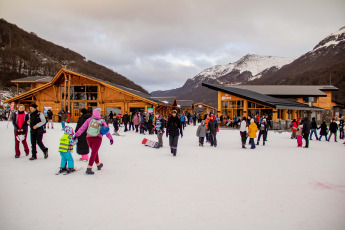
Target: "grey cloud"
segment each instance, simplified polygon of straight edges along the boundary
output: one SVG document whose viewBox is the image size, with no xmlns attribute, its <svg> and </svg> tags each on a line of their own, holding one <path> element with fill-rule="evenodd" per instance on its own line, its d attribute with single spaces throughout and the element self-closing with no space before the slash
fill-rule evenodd
<svg viewBox="0 0 345 230">
<path fill-rule="evenodd" d="M 96 2 L 80 0 L 69 1 L 65 0 L 53 1 L 34 0 L 30 1 L 22 0 L 2 0 L 0 4 L 0 14 L 8 21 L 16 24 L 26 30 L 35 32 L 43 38 L 78 52 L 87 58 L 111 68 L 151 91 L 160 88 L 168 89 L 180 86 L 184 83 L 186 79 L 194 76 L 204 69 L 213 65 L 234 62 L 245 54 L 250 53 L 288 57 L 298 56 L 310 50 L 322 39 L 329 34 L 344 26 L 345 18 L 343 11 L 345 7 L 345 2 L 341 0 L 321 1 L 323 0 L 289 1 L 274 0 L 252 1 L 246 1 L 218 0 L 214 1 L 200 0 L 177 0 L 173 1 L 141 0 L 100 0 Z"/>
</svg>

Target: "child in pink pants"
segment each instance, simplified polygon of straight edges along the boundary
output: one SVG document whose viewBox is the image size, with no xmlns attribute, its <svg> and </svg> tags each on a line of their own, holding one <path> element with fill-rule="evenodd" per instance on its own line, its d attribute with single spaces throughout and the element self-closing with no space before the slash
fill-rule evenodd
<svg viewBox="0 0 345 230">
<path fill-rule="evenodd" d="M 297 139 L 297 147 L 302 147 L 302 134 L 303 124 L 300 124 L 297 129 L 296 133 Z"/>
</svg>

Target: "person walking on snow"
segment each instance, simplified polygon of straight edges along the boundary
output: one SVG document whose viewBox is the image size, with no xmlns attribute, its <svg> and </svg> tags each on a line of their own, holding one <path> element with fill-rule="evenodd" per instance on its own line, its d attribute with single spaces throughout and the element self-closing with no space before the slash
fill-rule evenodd
<svg viewBox="0 0 345 230">
<path fill-rule="evenodd" d="M 303 147 L 303 144 L 302 137 L 303 139 L 302 135 L 303 125 L 303 121 L 298 125 L 296 133 L 297 143 L 297 147 Z"/>
<path fill-rule="evenodd" d="M 248 134 L 250 139 L 251 149 L 255 149 L 256 148 L 254 138 L 256 138 L 256 133 L 257 135 L 258 128 L 256 124 L 254 119 L 252 118 L 250 121 L 251 123 L 248 128 Z"/>
<path fill-rule="evenodd" d="M 328 140 L 327 137 L 328 133 L 328 129 L 325 121 L 323 121 L 323 122 L 318 129 L 322 129 L 320 131 L 320 136 L 318 140 L 321 141 L 322 136 L 325 136 L 326 141 Z"/>
<path fill-rule="evenodd" d="M 124 128 L 124 132 L 127 132 L 128 130 L 128 126 L 127 126 L 129 122 L 129 116 L 126 111 L 125 114 L 124 114 L 122 119 L 124 124 L 125 130 Z"/>
<path fill-rule="evenodd" d="M 211 146 L 217 147 L 217 141 L 216 136 L 218 131 L 219 133 L 218 123 L 216 119 L 215 120 L 215 115 L 211 115 L 211 119 L 208 124 L 208 129 L 210 133 L 209 132 L 210 138 L 210 142 Z"/>
<path fill-rule="evenodd" d="M 318 136 L 316 131 L 317 129 L 317 125 L 315 117 L 313 117 L 311 123 L 311 129 L 310 136 L 310 140 L 312 140 L 313 132 L 316 138 L 316 140 L 318 140 Z"/>
<path fill-rule="evenodd" d="M 100 108 L 96 108 L 93 112 L 93 113 L 92 117 L 86 120 L 75 135 L 75 138 L 78 138 L 86 129 L 87 131 L 87 142 L 89 146 L 91 149 L 91 154 L 86 172 L 86 174 L 94 174 L 93 170 L 92 172 L 92 167 L 94 163 L 95 162 L 97 166 L 98 171 L 99 170 L 103 167 L 103 163 L 100 163 L 99 159 L 99 155 L 98 152 L 102 143 L 102 139 L 103 135 L 101 134 L 101 130 L 102 126 L 107 128 L 107 125 L 105 121 L 101 119 Z M 106 135 L 110 141 L 110 145 L 114 144 L 113 143 L 113 139 L 109 131 Z"/>
<path fill-rule="evenodd" d="M 296 139 L 296 132 L 298 128 L 298 125 L 296 120 L 295 119 L 292 121 L 291 128 L 292 134 L 291 135 L 291 139 Z"/>
<path fill-rule="evenodd" d="M 268 129 L 267 122 L 266 124 L 266 119 L 262 119 L 262 121 L 260 125 L 259 134 L 257 141 L 257 145 L 259 145 L 260 139 L 262 135 L 263 137 L 263 145 L 265 145 L 265 142 L 267 137 L 266 137 Z"/>
<path fill-rule="evenodd" d="M 196 136 L 199 137 L 199 146 L 202 146 L 203 148 L 204 144 L 204 139 L 206 135 L 206 128 L 205 121 L 202 121 L 200 125 L 199 125 L 197 130 L 196 132 Z"/>
<path fill-rule="evenodd" d="M 138 113 L 135 113 L 133 120 L 133 123 L 135 127 L 136 131 L 137 134 L 138 132 L 138 128 L 140 124 L 140 117 Z"/>
<path fill-rule="evenodd" d="M 30 117 L 30 121 L 29 119 L 28 123 L 30 126 L 30 135 L 31 141 L 32 157 L 28 160 L 36 160 L 37 158 L 37 152 L 36 145 L 38 145 L 44 154 L 44 158 L 47 159 L 48 157 L 48 148 L 45 147 L 42 141 L 44 133 L 45 133 L 44 126 L 46 124 L 46 120 L 44 116 L 44 114 L 37 110 L 38 105 L 34 104 L 30 104 L 30 112 L 31 110 Z"/>
<path fill-rule="evenodd" d="M 330 132 L 330 134 L 328 138 L 328 142 L 329 142 L 332 135 L 334 135 L 334 139 L 336 143 L 337 141 L 337 134 L 338 126 L 336 122 L 335 123 L 335 118 L 333 118 L 331 123 L 330 124 L 329 128 Z"/>
<path fill-rule="evenodd" d="M 26 156 L 28 156 L 30 151 L 27 143 L 27 139 L 28 127 L 29 116 L 27 112 L 25 112 L 25 106 L 21 104 L 18 106 L 18 110 L 12 117 L 12 122 L 14 127 L 15 145 L 15 158 L 19 158 L 21 154 L 20 151 L 20 142 L 22 142 Z"/>
<path fill-rule="evenodd" d="M 340 135 L 340 139 L 344 139 L 344 121 L 342 118 L 340 121 L 339 127 Z"/>
<path fill-rule="evenodd" d="M 51 109 L 50 108 L 47 112 L 47 123 L 48 123 L 47 127 L 49 130 L 50 125 L 52 129 L 54 129 L 53 120 L 53 113 Z"/>
<path fill-rule="evenodd" d="M 308 148 L 309 146 L 309 141 L 310 127 L 311 127 L 309 119 L 306 116 L 303 121 L 303 131 L 302 129 L 303 139 L 305 139 L 306 143 L 307 144 L 303 147 L 305 148 Z"/>
<path fill-rule="evenodd" d="M 171 115 L 168 120 L 166 134 L 167 138 L 169 135 L 169 143 L 171 150 L 171 154 L 172 152 L 173 156 L 176 156 L 177 152 L 177 148 L 179 135 L 181 135 L 181 139 L 183 136 L 182 125 L 180 119 L 177 115 L 177 111 L 175 110 L 173 110 Z"/>
<path fill-rule="evenodd" d="M 78 141 L 74 139 L 74 133 L 73 128 L 67 125 L 64 129 L 64 133 L 60 140 L 59 151 L 61 158 L 60 169 L 59 173 L 61 173 L 65 172 L 70 173 L 75 171 L 74 166 L 74 161 L 71 153 L 73 152 L 73 147 L 77 142 Z M 67 167 L 68 164 L 68 169 Z"/>
<path fill-rule="evenodd" d="M 82 156 L 81 157 L 80 160 L 87 162 L 89 158 L 89 148 L 86 137 L 86 131 L 85 131 L 79 136 L 77 146 L 77 153 Z M 75 131 L 76 133 L 84 123 L 85 121 L 91 117 L 91 113 L 90 115 L 84 107 L 82 110 L 81 108 L 81 116 L 79 117 Z"/>
<path fill-rule="evenodd" d="M 242 148 L 246 148 L 245 145 L 247 138 L 248 129 L 246 117 L 243 117 L 243 118 L 240 124 L 240 131 L 242 146 Z"/>
<path fill-rule="evenodd" d="M 163 142 L 162 138 L 165 126 L 165 122 L 163 117 L 157 112 L 155 115 L 155 129 L 157 132 L 158 144 L 158 148 L 163 147 Z"/>
</svg>

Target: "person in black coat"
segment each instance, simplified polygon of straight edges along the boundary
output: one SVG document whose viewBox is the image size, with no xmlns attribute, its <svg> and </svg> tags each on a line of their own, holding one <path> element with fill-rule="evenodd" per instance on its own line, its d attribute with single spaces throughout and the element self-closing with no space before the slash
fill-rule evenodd
<svg viewBox="0 0 345 230">
<path fill-rule="evenodd" d="M 304 147 L 304 148 L 308 148 L 309 146 L 309 137 L 311 124 L 309 119 L 306 116 L 304 119 L 302 132 L 303 136 L 304 140 L 305 138 L 306 144 Z"/>
<path fill-rule="evenodd" d="M 264 118 L 259 126 L 259 135 L 257 141 L 257 145 L 259 145 L 260 139 L 262 135 L 263 137 L 263 145 L 265 145 L 265 142 L 267 137 L 266 137 L 268 130 L 268 126 L 266 122 L 266 118 L 265 120 Z"/>
<path fill-rule="evenodd" d="M 339 128 L 340 134 L 340 139 L 344 139 L 344 120 L 342 120 L 344 119 L 340 120 Z"/>
<path fill-rule="evenodd" d="M 122 118 L 123 122 L 125 127 L 124 132 L 127 132 L 128 130 L 127 125 L 128 125 L 130 118 L 129 120 L 129 116 L 127 112 L 126 111 Z"/>
<path fill-rule="evenodd" d="M 328 138 L 328 141 L 330 141 L 331 136 L 334 135 L 334 139 L 336 143 L 337 141 L 337 133 L 338 127 L 337 123 L 336 123 L 334 118 L 333 118 L 331 123 L 330 124 L 329 128 L 330 132 L 330 134 Z"/>
<path fill-rule="evenodd" d="M 32 104 L 31 106 L 30 104 L 30 119 L 28 123 L 30 127 L 30 132 L 32 156 L 29 160 L 36 160 L 37 158 L 37 150 L 36 145 L 38 145 L 44 154 L 44 158 L 47 159 L 48 157 L 48 149 L 43 143 L 43 136 L 45 132 L 45 128 L 46 120 L 43 114 L 39 111 L 37 109 L 38 106 L 36 104 Z"/>
<path fill-rule="evenodd" d="M 311 125 L 310 140 L 312 140 L 312 136 L 314 132 L 316 139 L 317 140 L 319 139 L 317 135 L 316 128 L 317 130 L 317 125 L 315 117 L 313 117 L 312 120 Z"/>
<path fill-rule="evenodd" d="M 82 156 L 81 157 L 80 160 L 88 162 L 89 147 L 86 138 L 87 134 L 85 130 L 78 138 L 77 149 L 77 153 Z M 79 117 L 75 131 L 76 132 L 77 132 L 87 119 L 91 117 L 91 113 L 90 115 L 84 107 L 81 111 L 81 116 Z"/>
<path fill-rule="evenodd" d="M 322 136 L 325 136 L 326 142 L 327 140 L 327 136 L 328 132 L 327 131 L 328 129 L 325 121 L 323 121 L 323 122 L 318 129 L 321 129 L 319 135 L 320 133 L 320 136 L 318 140 L 321 141 Z"/>
<path fill-rule="evenodd" d="M 109 120 L 111 124 L 113 121 L 113 119 L 114 115 L 112 111 L 110 111 L 109 116 Z"/>
<path fill-rule="evenodd" d="M 211 118 L 209 122 L 208 123 L 207 129 L 209 130 L 210 140 L 211 146 L 217 147 L 217 142 L 216 135 L 219 130 L 218 128 L 218 124 L 217 120 L 216 120 L 214 115 L 211 115 Z"/>
<path fill-rule="evenodd" d="M 175 110 L 173 110 L 172 114 L 169 118 L 167 124 L 166 130 L 166 134 L 167 138 L 169 135 L 169 143 L 171 150 L 171 154 L 172 152 L 173 156 L 176 156 L 177 151 L 178 139 L 179 135 L 181 135 L 181 139 L 183 137 L 182 124 L 179 117 L 177 115 L 177 111 Z"/>
</svg>

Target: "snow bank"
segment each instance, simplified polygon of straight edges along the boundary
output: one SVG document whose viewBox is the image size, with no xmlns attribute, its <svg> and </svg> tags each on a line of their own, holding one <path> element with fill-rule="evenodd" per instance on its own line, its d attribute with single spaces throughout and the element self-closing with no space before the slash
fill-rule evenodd
<svg viewBox="0 0 345 230">
<path fill-rule="evenodd" d="M 234 130 L 221 130 L 218 136 L 218 147 L 214 148 L 207 145 L 203 148 L 198 146 L 195 127 L 186 127 L 183 139 L 179 139 L 178 156 L 174 158 L 170 155 L 165 136 L 163 149 L 152 149 L 144 146 L 140 143 L 144 136 L 129 132 L 124 136 L 114 137 L 114 145 L 110 147 L 108 139 L 104 137 L 100 152 L 100 158 L 105 167 L 100 171 L 95 170 L 95 175 L 91 176 L 85 175 L 83 170 L 70 175 L 53 175 L 58 171 L 60 160 L 58 150 L 58 141 L 63 132 L 58 129 L 48 130 L 43 141 L 49 149 L 49 158 L 44 161 L 42 151 L 38 152 L 38 160 L 31 162 L 23 155 L 18 159 L 14 159 L 14 141 L 12 124 L 6 130 L 6 122 L 0 122 L 1 153 L 0 159 L 1 192 L 0 227 L 5 230 L 22 230 L 100 229 L 104 230 L 111 229 L 169 229 L 175 230 L 188 229 L 232 230 L 241 229 L 260 229 L 271 230 L 311 229 L 316 230 L 345 229 L 345 147 L 340 143 L 311 141 L 309 149 L 296 148 L 296 140 L 289 139 L 289 133 L 279 133 L 269 132 L 266 146 L 258 146 L 256 150 L 241 149 L 239 132 Z M 86 167 L 87 163 L 78 161 L 78 155 L 73 153 L 76 167 Z M 155 141 L 157 136 L 145 136 Z"/>
</svg>

